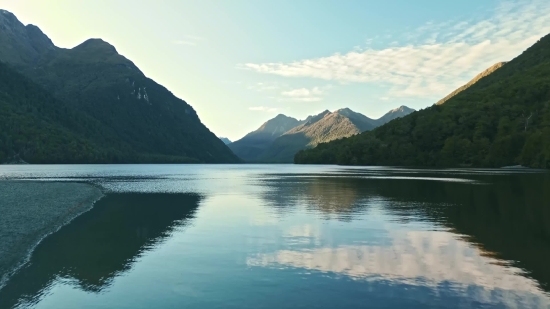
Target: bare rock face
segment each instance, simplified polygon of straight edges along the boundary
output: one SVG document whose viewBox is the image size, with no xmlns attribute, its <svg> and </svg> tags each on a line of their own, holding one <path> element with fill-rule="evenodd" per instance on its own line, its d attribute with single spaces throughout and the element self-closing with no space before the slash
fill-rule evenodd
<svg viewBox="0 0 550 309">
<path fill-rule="evenodd" d="M 344 108 L 331 112 L 326 110 L 316 115 L 312 115 L 301 121 L 296 125 L 282 134 L 277 131 L 277 136 L 274 134 L 266 138 L 259 142 L 250 138 L 254 132 L 247 135 L 249 142 L 248 150 L 252 149 L 253 151 L 245 152 L 246 157 L 242 156 L 242 152 L 235 151 L 235 145 L 232 149 L 245 160 L 253 160 L 261 162 L 292 162 L 295 153 L 302 149 L 314 147 L 321 143 L 329 142 L 334 140 L 352 136 L 363 132 L 371 130 L 392 120 L 412 113 L 415 110 L 402 106 L 390 111 L 378 119 L 372 119 L 360 113 L 355 112 L 348 108 Z M 270 122 L 274 123 L 276 119 L 281 119 L 285 115 L 280 115 L 264 124 L 260 129 L 269 127 Z"/>
</svg>

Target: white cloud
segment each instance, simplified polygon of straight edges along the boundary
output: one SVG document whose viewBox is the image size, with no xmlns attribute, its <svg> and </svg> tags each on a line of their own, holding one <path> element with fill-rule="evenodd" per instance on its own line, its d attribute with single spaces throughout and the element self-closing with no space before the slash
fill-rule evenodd
<svg viewBox="0 0 550 309">
<path fill-rule="evenodd" d="M 283 92 L 282 94 L 286 96 L 295 97 L 303 97 L 315 95 L 319 95 L 323 94 L 324 91 L 322 90 L 318 87 L 314 87 L 314 88 L 310 90 L 306 88 L 301 88 Z"/>
<path fill-rule="evenodd" d="M 254 111 L 272 112 L 276 112 L 279 110 L 276 108 L 274 108 L 262 106 L 259 106 L 255 107 L 249 107 L 249 110 Z"/>
<path fill-rule="evenodd" d="M 260 92 L 263 92 L 270 91 L 279 89 L 283 86 L 282 85 L 278 83 L 262 82 L 257 82 L 257 83 L 250 85 L 246 88 Z"/>
<path fill-rule="evenodd" d="M 302 88 L 294 89 L 282 92 L 281 95 L 288 98 L 293 101 L 312 102 L 321 101 L 322 97 L 331 86 L 329 85 L 322 88 L 320 87 L 315 87 L 310 89 L 306 88 Z"/>
<path fill-rule="evenodd" d="M 288 63 L 246 63 L 243 67 L 260 73 L 273 74 L 286 77 L 303 77 L 344 82 L 371 83 L 389 87 L 388 96 L 426 98 L 442 97 L 469 80 L 479 73 L 497 62 L 510 60 L 550 32 L 550 5 L 545 1 L 508 1 L 495 10 L 490 18 L 475 21 L 467 20 L 441 24 L 429 23 L 408 35 L 409 39 L 424 37 L 423 41 L 393 46 L 383 49 L 368 48 L 364 50 L 356 49 L 344 54 L 337 53 L 333 55 L 319 58 L 306 59 Z M 305 93 L 301 88 L 293 94 Z M 306 98 L 296 96 L 292 98 Z"/>
</svg>

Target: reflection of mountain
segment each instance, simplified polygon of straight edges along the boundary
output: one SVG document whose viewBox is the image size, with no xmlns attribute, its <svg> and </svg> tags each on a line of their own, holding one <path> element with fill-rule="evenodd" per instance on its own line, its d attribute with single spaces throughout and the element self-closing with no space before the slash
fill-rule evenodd
<svg viewBox="0 0 550 309">
<path fill-rule="evenodd" d="M 367 211 L 374 201 L 383 206 L 383 210 L 402 221 L 409 221 L 413 217 L 417 220 L 428 220 L 452 229 L 461 234 L 487 254 L 509 261 L 513 261 L 513 266 L 526 270 L 528 275 L 536 279 L 545 290 L 550 290 L 550 270 L 547 266 L 547 262 L 550 258 L 550 189 L 550 174 L 514 174 L 508 175 L 470 174 L 466 177 L 486 184 L 475 185 L 448 181 L 414 180 L 414 177 L 434 178 L 450 176 L 423 171 L 412 172 L 396 171 L 383 175 L 378 171 L 359 173 L 356 169 L 354 178 L 323 177 L 312 175 L 304 175 L 283 177 L 279 180 L 266 180 L 267 192 L 264 197 L 272 207 L 280 208 L 302 206 L 328 214 L 334 213 L 351 219 L 360 212 Z M 397 177 L 410 177 L 406 181 Z"/>
<path fill-rule="evenodd" d="M 361 184 L 361 180 L 352 178 L 338 178 L 318 177 L 310 176 L 312 177 L 266 179 L 263 183 L 270 189 L 263 195 L 270 206 L 281 209 L 296 206 L 297 204 L 304 205 L 309 209 L 318 211 L 325 215 L 335 215 L 341 218 L 345 218 L 349 214 L 360 210 L 365 207 L 359 203 L 361 199 L 368 197 L 368 190 L 358 190 Z"/>
<path fill-rule="evenodd" d="M 152 249 L 169 236 L 174 229 L 185 225 L 192 219 L 200 201 L 200 196 L 192 194 L 137 194 L 112 194 L 99 201 L 91 211 L 82 215 L 60 230 L 44 240 L 35 250 L 29 264 L 12 277 L 5 287 L 0 292 L 0 308 L 8 308 L 17 303 L 34 301 L 43 294 L 54 279 L 61 277 L 74 279 L 81 289 L 92 292 L 98 292 L 110 285 L 113 279 L 131 268 L 133 263 L 145 252 Z"/>
</svg>

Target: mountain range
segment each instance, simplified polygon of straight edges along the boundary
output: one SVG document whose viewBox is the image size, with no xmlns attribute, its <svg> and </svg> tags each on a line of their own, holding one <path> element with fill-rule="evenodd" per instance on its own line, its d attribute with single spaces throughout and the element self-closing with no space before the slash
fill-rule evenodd
<svg viewBox="0 0 550 309">
<path fill-rule="evenodd" d="M 0 162 L 16 158 L 33 163 L 109 163 L 150 162 L 184 162 L 231 163 L 240 161 L 223 142 L 202 124 L 194 109 L 184 101 L 176 97 L 168 90 L 143 74 L 135 64 L 117 52 L 116 48 L 101 39 L 90 39 L 71 49 L 59 48 L 35 25 L 24 25 L 10 12 L 0 9 L 0 68 L 5 90 L 2 94 L 2 138 L 0 142 Z"/>
<path fill-rule="evenodd" d="M 550 168 L 550 35 L 547 35 L 510 62 L 501 62 L 491 67 L 432 106 L 381 126 L 371 131 L 343 139 L 319 145 L 315 148 L 298 152 L 295 157 L 295 163 L 322 164 L 378 165 L 430 166 L 448 166 L 499 167 L 520 165 L 537 168 Z"/>
<path fill-rule="evenodd" d="M 300 150 L 314 147 L 318 144 L 358 134 L 365 131 L 371 130 L 392 120 L 412 113 L 415 110 L 402 106 L 390 111 L 378 119 L 372 119 L 349 109 L 345 108 L 332 112 L 326 110 L 319 114 L 310 116 L 303 120 L 299 120 L 280 114 L 264 123 L 261 127 L 229 145 L 235 154 L 245 161 L 254 162 L 292 162 L 295 154 Z"/>
</svg>

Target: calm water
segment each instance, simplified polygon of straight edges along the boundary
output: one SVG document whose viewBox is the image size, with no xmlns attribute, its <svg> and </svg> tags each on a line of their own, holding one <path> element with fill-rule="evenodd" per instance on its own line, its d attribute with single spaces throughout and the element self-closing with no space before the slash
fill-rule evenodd
<svg viewBox="0 0 550 309">
<path fill-rule="evenodd" d="M 107 194 L 94 208 L 47 238 L 36 248 L 30 263 L 20 270 L 0 292 L 0 308 L 385 308 L 550 308 L 550 177 L 547 173 L 492 170 L 426 170 L 277 165 L 134 165 L 100 166 L 0 166 L 0 179 L 30 179 L 48 181 L 86 181 L 101 187 Z"/>
</svg>

